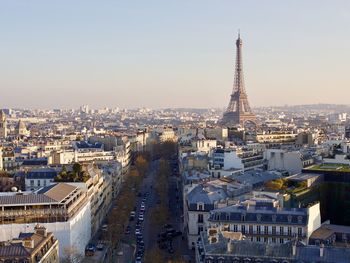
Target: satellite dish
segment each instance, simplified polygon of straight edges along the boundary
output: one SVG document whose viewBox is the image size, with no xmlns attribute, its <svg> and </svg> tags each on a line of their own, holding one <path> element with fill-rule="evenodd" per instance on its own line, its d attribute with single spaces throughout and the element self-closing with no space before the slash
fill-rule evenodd
<svg viewBox="0 0 350 263">
<path fill-rule="evenodd" d="M 17 187 L 12 187 L 11 190 L 13 192 L 17 192 L 18 191 Z"/>
</svg>

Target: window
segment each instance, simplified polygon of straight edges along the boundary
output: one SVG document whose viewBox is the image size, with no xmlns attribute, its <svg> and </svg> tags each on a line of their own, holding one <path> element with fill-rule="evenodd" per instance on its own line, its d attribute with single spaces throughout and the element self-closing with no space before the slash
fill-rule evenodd
<svg viewBox="0 0 350 263">
<path fill-rule="evenodd" d="M 276 222 L 277 216 L 276 215 L 272 215 L 272 221 L 275 222 Z"/>
<path fill-rule="evenodd" d="M 234 232 L 238 232 L 238 226 L 236 225 L 235 224 L 233 228 Z"/>
<path fill-rule="evenodd" d="M 276 238 L 274 237 L 272 237 L 272 243 L 276 243 Z"/>
<path fill-rule="evenodd" d="M 284 239 L 282 238 L 280 238 L 279 242 L 280 240 L 280 244 L 283 244 L 284 243 Z"/>
<path fill-rule="evenodd" d="M 257 214 L 257 221 L 260 222 L 261 220 L 261 214 Z"/>
<path fill-rule="evenodd" d="M 44 180 L 44 186 L 48 185 L 47 184 L 46 180 Z"/>
<path fill-rule="evenodd" d="M 298 230 L 298 236 L 302 236 L 302 228 L 299 227 Z"/>
<path fill-rule="evenodd" d="M 261 242 L 261 239 L 259 235 L 256 239 L 258 241 L 256 242 Z"/>
<path fill-rule="evenodd" d="M 268 226 L 264 226 L 264 234 L 268 234 Z"/>
<path fill-rule="evenodd" d="M 268 238 L 266 237 L 264 237 L 264 242 L 267 243 L 268 243 Z"/>
<path fill-rule="evenodd" d="M 203 230 L 203 226 L 199 226 L 198 229 L 198 235 L 200 235 L 200 234 Z"/>
<path fill-rule="evenodd" d="M 242 234 L 245 234 L 245 225 L 243 225 L 242 224 L 241 229 Z"/>
<path fill-rule="evenodd" d="M 30 186 L 34 186 L 34 180 L 30 180 Z"/>
<path fill-rule="evenodd" d="M 280 235 L 284 235 L 284 227 L 282 225 L 280 228 Z"/>
<path fill-rule="evenodd" d="M 198 223 L 203 223 L 203 214 L 198 214 Z"/>
<path fill-rule="evenodd" d="M 252 234 L 253 234 L 253 225 L 249 225 L 249 233 Z"/>
<path fill-rule="evenodd" d="M 275 235 L 276 235 L 276 226 L 272 226 L 272 234 Z"/>
<path fill-rule="evenodd" d="M 37 186 L 40 186 L 40 182 L 41 183 L 39 179 L 37 182 Z"/>
<path fill-rule="evenodd" d="M 202 211 L 205 209 L 203 207 L 205 206 L 202 204 L 198 204 L 197 207 L 198 210 Z"/>
<path fill-rule="evenodd" d="M 257 233 L 260 234 L 261 232 L 261 226 L 259 226 L 261 225 L 257 226 Z"/>
<path fill-rule="evenodd" d="M 288 236 L 291 236 L 292 234 L 292 228 L 290 227 L 288 227 Z"/>
</svg>

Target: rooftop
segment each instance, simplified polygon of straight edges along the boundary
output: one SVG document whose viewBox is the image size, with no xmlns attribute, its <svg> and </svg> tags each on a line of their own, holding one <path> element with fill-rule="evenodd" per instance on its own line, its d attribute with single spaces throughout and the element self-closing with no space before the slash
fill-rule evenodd
<svg viewBox="0 0 350 263">
<path fill-rule="evenodd" d="M 345 263 L 349 262 L 350 254 L 350 250 L 347 248 L 340 248 L 329 246 L 325 246 L 323 249 L 323 257 L 320 256 L 320 246 L 305 245 L 300 242 L 290 242 L 282 244 L 252 242 L 249 240 L 233 240 L 229 241 L 231 246 L 231 251 L 228 250 L 228 239 L 224 238 L 220 232 L 218 242 L 214 243 L 209 243 L 206 232 L 201 233 L 201 241 L 199 247 L 199 252 L 204 251 L 205 258 L 215 257 L 246 258 L 250 258 L 249 262 L 254 262 L 253 258 L 270 260 L 277 259 L 283 260 L 286 259 L 291 259 L 295 262 L 310 262 Z M 293 256 L 293 246 L 295 246 L 295 253 Z M 264 260 L 258 262 L 265 262 Z"/>
<path fill-rule="evenodd" d="M 346 172 L 350 172 L 350 167 L 349 165 L 341 164 L 329 163 L 325 163 L 323 164 L 318 164 L 310 166 L 306 168 L 303 169 L 307 170 L 311 170 L 326 171 L 331 171 Z"/>
<path fill-rule="evenodd" d="M 10 195 L 8 194 L 4 195 L 0 194 L 0 205 L 22 205 L 31 204 L 54 203 L 60 203 L 64 201 L 64 199 L 74 192 L 78 188 L 68 184 L 63 183 L 59 183 L 46 187 L 42 188 L 38 191 L 34 193 L 33 192 L 27 193 L 13 193 Z"/>
</svg>

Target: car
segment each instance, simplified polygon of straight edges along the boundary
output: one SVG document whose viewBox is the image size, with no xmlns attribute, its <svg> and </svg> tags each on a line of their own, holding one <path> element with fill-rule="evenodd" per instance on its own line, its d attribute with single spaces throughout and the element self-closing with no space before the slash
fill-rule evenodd
<svg viewBox="0 0 350 263">
<path fill-rule="evenodd" d="M 136 255 L 136 259 L 138 257 L 142 258 L 144 255 L 144 251 L 140 250 L 137 250 Z"/>
<path fill-rule="evenodd" d="M 167 247 L 166 243 L 162 242 L 160 242 L 158 246 L 160 249 L 166 249 Z"/>
<path fill-rule="evenodd" d="M 142 223 L 144 221 L 144 217 L 143 214 L 140 214 L 138 220 L 140 220 Z"/>
<path fill-rule="evenodd" d="M 102 230 L 103 231 L 107 231 L 108 230 L 108 226 L 109 225 L 105 224 L 104 225 L 103 224 L 101 228 Z"/>
<path fill-rule="evenodd" d="M 169 246 L 167 250 L 169 252 L 167 253 L 173 254 L 174 252 L 173 247 L 171 246 Z"/>
<path fill-rule="evenodd" d="M 96 249 L 95 245 L 91 244 L 88 244 L 85 249 L 85 255 L 88 256 L 93 256 L 96 250 Z"/>
<path fill-rule="evenodd" d="M 135 231 L 135 235 L 137 235 L 141 234 L 141 230 L 138 228 L 136 228 Z"/>
<path fill-rule="evenodd" d="M 140 257 L 136 257 L 135 262 L 136 263 L 142 263 L 142 260 L 141 262 L 142 258 Z"/>
<path fill-rule="evenodd" d="M 98 249 L 96 250 L 102 251 L 104 248 L 104 244 L 100 242 L 101 243 L 98 243 L 96 247 Z"/>
<path fill-rule="evenodd" d="M 145 250 L 145 246 L 143 242 L 142 244 L 140 243 L 139 242 L 138 247 L 139 251 L 143 252 Z"/>
</svg>

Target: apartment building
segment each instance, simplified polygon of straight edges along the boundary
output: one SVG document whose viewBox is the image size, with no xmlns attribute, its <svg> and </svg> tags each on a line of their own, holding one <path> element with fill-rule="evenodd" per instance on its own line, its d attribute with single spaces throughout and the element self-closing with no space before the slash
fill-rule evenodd
<svg viewBox="0 0 350 263">
<path fill-rule="evenodd" d="M 263 167 L 264 163 L 264 155 L 263 157 L 264 150 L 262 147 L 258 147 L 255 145 L 249 145 L 245 146 L 225 148 L 218 147 L 213 150 L 211 155 L 210 166 L 211 169 L 224 170 L 229 170 L 238 169 L 243 171 L 250 170 Z M 219 177 L 219 175 L 216 176 Z"/>
<path fill-rule="evenodd" d="M 33 229 L 38 222 L 50 232 L 53 232 L 54 236 L 58 239 L 60 256 L 64 256 L 65 249 L 70 248 L 76 249 L 78 253 L 83 254 L 91 236 L 91 216 L 90 203 L 87 192 L 82 189 L 75 186 L 64 183 L 57 184 L 45 187 L 35 192 L 0 193 L 0 241 L 4 241 L 11 240 L 14 236 L 18 236 L 22 232 L 26 232 L 30 229 Z"/>
<path fill-rule="evenodd" d="M 321 226 L 320 208 L 320 204 L 316 203 L 306 208 L 284 208 L 271 206 L 264 203 L 256 203 L 256 205 L 235 205 L 217 209 L 212 211 L 208 220 L 208 228 L 213 227 L 217 227 L 222 230 L 236 232 L 240 232 L 253 242 L 277 243 L 285 243 L 295 238 L 306 243 L 313 232 Z"/>
<path fill-rule="evenodd" d="M 48 232 L 44 226 L 37 224 L 34 228 L 34 233 L 20 233 L 18 238 L 12 239 L 8 241 L 0 242 L 0 262 L 3 263 L 11 262 L 36 263 L 59 263 L 59 243 L 52 232 Z"/>
</svg>

